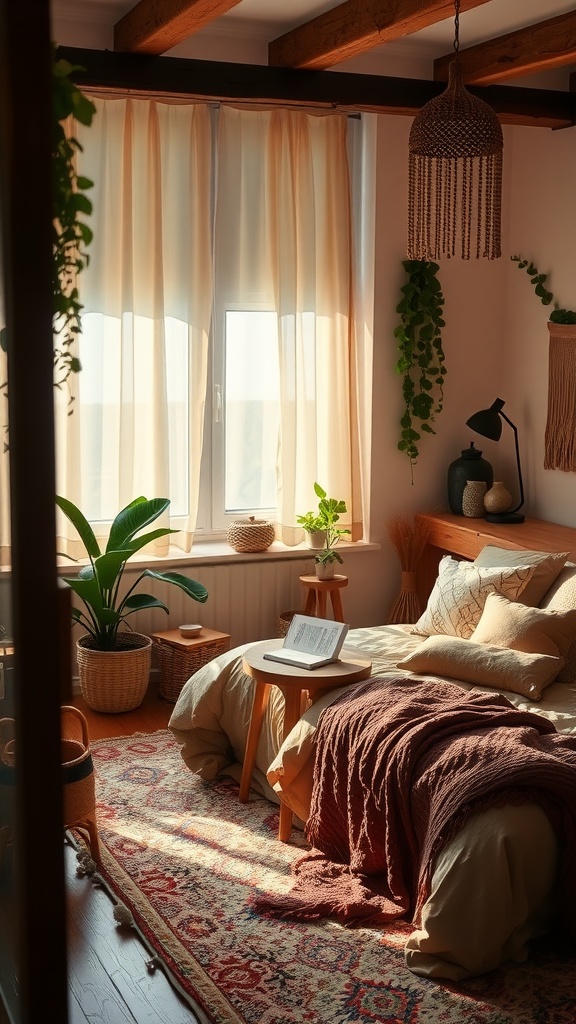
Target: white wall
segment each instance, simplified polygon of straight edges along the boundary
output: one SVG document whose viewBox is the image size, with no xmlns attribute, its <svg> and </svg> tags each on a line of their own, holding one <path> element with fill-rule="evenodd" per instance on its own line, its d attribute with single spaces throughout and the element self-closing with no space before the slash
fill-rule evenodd
<svg viewBox="0 0 576 1024">
<path fill-rule="evenodd" d="M 554 270 L 550 283 L 562 302 L 576 304 L 575 260 L 571 250 L 575 234 L 576 204 L 573 187 L 576 139 L 573 131 L 552 132 L 544 129 L 506 128 L 503 221 L 503 259 L 496 261 L 442 260 L 439 276 L 444 290 L 446 326 L 443 337 L 447 370 L 444 410 L 437 421 L 437 435 L 423 438 L 412 484 L 408 459 L 396 449 L 402 412 L 401 381 L 394 371 L 397 355 L 393 331 L 399 320 L 395 310 L 405 278 L 402 263 L 406 253 L 408 136 L 411 122 L 407 117 L 383 116 L 379 117 L 376 226 L 373 439 L 370 540 L 382 543 L 381 552 L 354 560 L 354 574 L 346 594 L 346 613 L 353 624 L 383 622 L 397 592 L 401 570 L 386 537 L 386 517 L 392 513 L 447 507 L 446 482 L 447 467 L 473 439 L 493 465 L 496 477 L 514 485 L 513 434 L 506 427 L 499 445 L 474 436 L 464 424 L 469 415 L 500 397 L 506 401 L 506 412 L 519 427 L 527 501 L 525 509 L 529 514 L 576 526 L 575 477 L 542 469 L 547 383 L 547 340 L 546 313 L 509 257 L 515 250 L 535 260 L 542 270 Z M 232 41 L 217 33 L 202 33 L 171 51 L 171 55 L 266 63 L 266 43 L 261 39 L 238 35 Z M 54 37 L 60 44 L 111 48 L 111 33 L 99 24 L 95 5 L 86 4 L 82 10 L 92 12 L 92 21 L 84 15 L 54 22 Z M 417 65 L 408 46 L 384 63 L 381 55 L 366 55 L 338 70 L 428 77 L 429 65 Z"/>
</svg>

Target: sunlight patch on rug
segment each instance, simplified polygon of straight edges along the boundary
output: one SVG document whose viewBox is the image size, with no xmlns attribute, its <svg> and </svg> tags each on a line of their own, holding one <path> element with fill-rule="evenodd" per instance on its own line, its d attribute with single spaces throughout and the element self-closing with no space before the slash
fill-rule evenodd
<svg viewBox="0 0 576 1024">
<path fill-rule="evenodd" d="M 306 923 L 263 918 L 253 910 L 254 898 L 261 893 L 286 893 L 291 886 L 290 867 L 305 847 L 302 835 L 293 829 L 291 845 L 277 841 L 278 809 L 253 793 L 249 804 L 239 804 L 237 784 L 226 777 L 208 784 L 190 773 L 170 732 L 162 731 L 151 735 L 100 740 L 92 744 L 97 790 L 99 834 L 103 849 L 103 875 L 122 902 L 127 903 L 148 943 L 158 952 L 185 992 L 200 1003 L 214 1024 L 477 1024 L 573 1024 L 576 1019 L 576 961 L 545 944 L 536 945 L 530 963 L 502 968 L 462 984 L 443 984 L 413 975 L 405 966 L 403 948 L 412 926 L 396 922 L 386 929 L 347 928 L 330 921 Z"/>
</svg>

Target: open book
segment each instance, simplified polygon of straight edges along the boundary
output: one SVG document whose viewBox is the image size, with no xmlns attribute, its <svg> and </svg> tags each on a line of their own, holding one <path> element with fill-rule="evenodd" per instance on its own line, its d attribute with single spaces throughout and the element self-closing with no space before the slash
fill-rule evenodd
<svg viewBox="0 0 576 1024">
<path fill-rule="evenodd" d="M 297 614 L 293 618 L 285 638 L 283 646 L 279 649 L 268 652 L 263 655 L 264 659 L 275 661 L 300 668 L 313 669 L 338 660 L 338 656 L 349 628 L 347 624 L 325 619 Z"/>
</svg>

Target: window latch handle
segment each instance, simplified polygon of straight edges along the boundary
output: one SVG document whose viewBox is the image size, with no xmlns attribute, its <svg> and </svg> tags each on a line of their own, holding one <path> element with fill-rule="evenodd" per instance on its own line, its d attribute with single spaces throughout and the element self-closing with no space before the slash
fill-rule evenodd
<svg viewBox="0 0 576 1024">
<path fill-rule="evenodd" d="M 222 402 L 221 385 L 214 385 L 214 401 L 213 405 L 214 411 L 214 422 L 219 423 L 222 421 Z"/>
</svg>

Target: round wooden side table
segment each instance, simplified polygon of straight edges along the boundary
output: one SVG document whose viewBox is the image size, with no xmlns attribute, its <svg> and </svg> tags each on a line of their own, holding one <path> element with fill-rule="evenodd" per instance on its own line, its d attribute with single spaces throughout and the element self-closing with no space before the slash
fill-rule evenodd
<svg viewBox="0 0 576 1024">
<path fill-rule="evenodd" d="M 310 670 L 264 659 L 265 652 L 278 649 L 281 645 L 276 638 L 253 645 L 243 654 L 243 671 L 255 680 L 254 698 L 247 738 L 241 778 L 239 798 L 242 803 L 248 802 L 251 782 L 262 724 L 268 701 L 271 686 L 275 685 L 284 693 L 285 707 L 282 738 L 285 739 L 296 724 L 304 709 L 304 702 L 309 697 L 313 703 L 323 692 L 367 678 L 371 671 L 371 660 L 356 650 L 343 648 L 340 653 L 341 660 Z M 289 840 L 292 824 L 292 810 L 281 798 L 278 838 L 285 843 Z"/>
<path fill-rule="evenodd" d="M 348 577 L 344 575 L 335 575 L 331 580 L 320 580 L 314 575 L 302 575 L 299 579 L 307 591 L 304 614 L 322 618 L 326 618 L 327 600 L 329 596 L 332 607 L 334 620 L 344 622 L 340 592 L 348 583 Z"/>
</svg>

